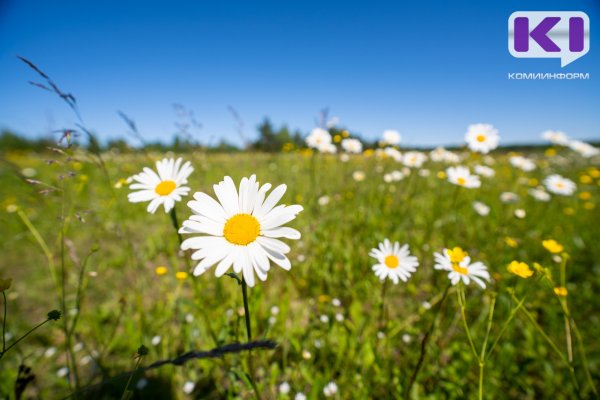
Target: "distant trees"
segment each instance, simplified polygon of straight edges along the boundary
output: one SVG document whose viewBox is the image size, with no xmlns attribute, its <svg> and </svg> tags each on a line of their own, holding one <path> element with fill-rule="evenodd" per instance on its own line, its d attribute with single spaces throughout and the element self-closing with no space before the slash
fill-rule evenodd
<svg viewBox="0 0 600 400">
<path fill-rule="evenodd" d="M 295 148 L 303 147 L 304 143 L 302 132 L 297 130 L 292 133 L 286 124 L 284 124 L 276 130 L 268 118 L 265 118 L 261 124 L 257 127 L 259 135 L 257 139 L 251 144 L 251 149 L 267 152 L 280 152 L 286 145 L 289 149 L 290 143 Z"/>
</svg>

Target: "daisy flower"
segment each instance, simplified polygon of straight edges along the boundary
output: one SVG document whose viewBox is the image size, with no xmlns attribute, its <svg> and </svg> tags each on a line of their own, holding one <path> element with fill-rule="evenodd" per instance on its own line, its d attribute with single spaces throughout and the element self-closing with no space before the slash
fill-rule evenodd
<svg viewBox="0 0 600 400">
<path fill-rule="evenodd" d="M 600 154 L 600 150 L 597 148 L 587 143 L 580 141 L 576 140 L 568 141 L 568 147 L 574 151 L 578 152 L 581 155 L 586 158 L 589 158 L 594 156 Z"/>
<path fill-rule="evenodd" d="M 465 135 L 465 140 L 467 143 L 470 150 L 481 153 L 486 154 L 497 147 L 499 140 L 498 132 L 491 124 L 475 124 L 469 126 L 466 134 Z"/>
<path fill-rule="evenodd" d="M 472 205 L 477 214 L 481 216 L 487 216 L 490 212 L 490 207 L 483 203 L 479 201 L 475 201 Z"/>
<path fill-rule="evenodd" d="M 442 147 L 437 147 L 428 154 L 432 161 L 437 162 L 457 163 L 460 161 L 460 157 L 456 154 L 451 152 Z"/>
<path fill-rule="evenodd" d="M 142 172 L 131 177 L 132 182 L 129 187 L 137 191 L 132 192 L 128 196 L 129 201 L 133 203 L 149 201 L 147 211 L 154 214 L 161 204 L 167 214 L 173 208 L 176 201 L 181 201 L 182 197 L 188 195 L 190 188 L 186 186 L 189 175 L 194 171 L 189 161 L 182 164 L 182 159 L 178 158 L 177 160 L 165 158 L 156 162 L 157 173 L 152 169 L 145 167 Z"/>
<path fill-rule="evenodd" d="M 401 141 L 401 136 L 399 132 L 395 130 L 385 130 L 382 135 L 382 141 L 380 141 L 384 144 L 391 145 L 391 146 L 398 145 Z"/>
<path fill-rule="evenodd" d="M 543 188 L 544 187 L 539 187 L 537 188 L 533 188 L 529 189 L 528 193 L 535 199 L 539 201 L 545 202 L 549 201 L 551 197 L 549 193 L 546 192 Z"/>
<path fill-rule="evenodd" d="M 508 204 L 517 202 L 519 200 L 519 196 L 515 193 L 511 192 L 502 192 L 499 197 L 501 202 Z"/>
<path fill-rule="evenodd" d="M 306 139 L 306 144 L 311 148 L 315 148 L 321 151 L 322 146 L 326 146 L 332 142 L 332 138 L 328 131 L 324 129 L 318 127 L 313 129 Z"/>
<path fill-rule="evenodd" d="M 255 284 L 254 272 L 262 282 L 266 280 L 271 261 L 287 271 L 292 267 L 286 254 L 290 251 L 290 247 L 277 238 L 299 239 L 301 235 L 297 230 L 282 225 L 294 219 L 303 209 L 300 205 L 276 205 L 284 194 L 287 188 L 284 184 L 277 186 L 267 197 L 267 192 L 272 188 L 270 183 L 260 186 L 253 174 L 250 178 L 242 178 L 238 191 L 232 179 L 228 175 L 220 183 L 213 186 L 218 201 L 203 192 L 195 192 L 193 201 L 187 202 L 193 213 L 184 223 L 179 232 L 183 234 L 201 234 L 184 240 L 181 246 L 182 250 L 193 249 L 192 260 L 200 260 L 192 273 L 196 276 L 200 275 L 217 263 L 215 274 L 219 278 L 233 266 L 234 273 L 242 273 L 247 284 L 251 287 Z"/>
<path fill-rule="evenodd" d="M 363 149 L 362 143 L 357 139 L 347 138 L 349 139 L 344 139 L 341 141 L 341 145 L 344 150 L 349 153 L 360 154 L 362 151 L 362 147 Z"/>
<path fill-rule="evenodd" d="M 406 152 L 402 158 L 402 161 L 405 166 L 413 168 L 420 168 L 425 161 L 427 160 L 427 156 L 423 153 L 416 151 L 410 151 Z"/>
<path fill-rule="evenodd" d="M 495 170 L 487 166 L 483 165 L 476 165 L 474 168 L 475 173 L 478 175 L 486 177 L 493 177 L 495 174 Z"/>
<path fill-rule="evenodd" d="M 396 149 L 392 147 L 388 147 L 383 150 L 383 154 L 393 159 L 397 162 L 401 162 L 402 160 L 402 153 Z"/>
<path fill-rule="evenodd" d="M 419 265 L 417 258 L 410 255 L 409 247 L 406 243 L 402 246 L 397 242 L 391 243 L 387 238 L 381 244 L 380 242 L 378 248 L 374 248 L 370 251 L 369 255 L 379 261 L 372 268 L 376 276 L 383 280 L 387 278 L 391 279 L 394 284 L 398 284 L 399 280 L 406 282 Z"/>
<path fill-rule="evenodd" d="M 547 130 L 542 133 L 542 138 L 554 144 L 563 145 L 567 145 L 569 141 L 568 137 L 564 132 L 558 131 Z"/>
<path fill-rule="evenodd" d="M 568 196 L 573 194 L 576 188 L 576 184 L 572 181 L 557 174 L 554 174 L 547 177 L 543 182 L 547 190 L 552 193 L 559 195 Z"/>
<path fill-rule="evenodd" d="M 466 286 L 472 280 L 482 288 L 486 287 L 484 280 L 490 282 L 490 275 L 485 265 L 479 261 L 471 264 L 471 260 L 467 253 L 459 247 L 455 247 L 452 249 L 444 249 L 442 253 L 434 253 L 436 263 L 433 268 L 440 270 L 449 271 L 448 277 L 454 286 L 461 280 Z"/>
<path fill-rule="evenodd" d="M 514 167 L 522 170 L 523 171 L 528 172 L 534 170 L 536 167 L 535 163 L 529 159 L 526 158 L 521 156 L 513 156 L 509 158 L 509 160 L 510 164 Z"/>
<path fill-rule="evenodd" d="M 461 166 L 455 167 L 450 167 L 446 169 L 447 177 L 449 182 L 454 184 L 468 188 L 477 188 L 481 186 L 479 176 L 471 174 L 468 168 Z"/>
</svg>

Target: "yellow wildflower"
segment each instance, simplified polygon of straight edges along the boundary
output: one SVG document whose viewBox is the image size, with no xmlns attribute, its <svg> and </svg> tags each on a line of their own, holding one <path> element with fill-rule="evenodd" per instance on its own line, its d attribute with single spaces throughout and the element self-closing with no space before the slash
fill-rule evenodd
<svg viewBox="0 0 600 400">
<path fill-rule="evenodd" d="M 522 278 L 528 278 L 532 276 L 534 272 L 532 271 L 528 265 L 529 264 L 527 264 L 523 262 L 513 261 L 507 267 L 508 271 Z"/>
<path fill-rule="evenodd" d="M 556 241 L 552 239 L 548 239 L 550 240 L 546 240 L 542 241 L 542 245 L 550 252 L 554 254 L 561 253 L 564 249 L 564 247 Z"/>
</svg>

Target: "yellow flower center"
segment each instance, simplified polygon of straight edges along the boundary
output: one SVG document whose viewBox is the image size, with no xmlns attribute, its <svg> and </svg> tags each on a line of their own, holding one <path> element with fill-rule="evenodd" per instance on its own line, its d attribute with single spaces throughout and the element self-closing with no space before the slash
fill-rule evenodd
<svg viewBox="0 0 600 400">
<path fill-rule="evenodd" d="M 398 260 L 397 256 L 393 255 L 389 255 L 385 258 L 384 262 L 387 267 L 391 269 L 397 268 L 399 264 L 399 260 Z"/>
<path fill-rule="evenodd" d="M 468 269 L 466 268 L 460 267 L 459 264 L 452 263 L 452 269 L 456 272 L 457 272 L 463 275 L 467 275 L 468 273 Z"/>
<path fill-rule="evenodd" d="M 556 187 L 559 189 L 561 189 L 565 187 L 564 183 L 560 182 L 558 182 L 557 184 L 556 182 Z"/>
<path fill-rule="evenodd" d="M 177 186 L 175 182 L 171 180 L 166 180 L 161 182 L 156 186 L 155 191 L 158 195 L 163 196 L 169 195 Z"/>
<path fill-rule="evenodd" d="M 486 136 L 482 134 L 481 134 L 477 136 L 476 139 L 479 142 L 485 142 L 486 140 Z"/>
<path fill-rule="evenodd" d="M 462 177 L 458 177 L 460 178 L 457 178 L 457 182 L 459 185 L 464 186 L 466 183 L 466 179 Z"/>
<path fill-rule="evenodd" d="M 256 240 L 260 232 L 260 225 L 258 221 L 254 216 L 247 214 L 237 214 L 230 218 L 226 223 L 223 230 L 223 234 L 226 240 L 237 245 L 247 245 Z"/>
<path fill-rule="evenodd" d="M 455 247 L 452 249 L 447 249 L 447 253 L 449 257 L 454 271 L 464 275 L 468 275 L 468 268 L 461 267 L 460 264 L 468 254 L 464 250 L 459 247 Z"/>
</svg>

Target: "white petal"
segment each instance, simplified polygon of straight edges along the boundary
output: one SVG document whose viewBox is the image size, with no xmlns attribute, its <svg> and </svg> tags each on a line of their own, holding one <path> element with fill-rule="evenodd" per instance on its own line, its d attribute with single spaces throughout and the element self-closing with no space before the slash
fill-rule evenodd
<svg viewBox="0 0 600 400">
<path fill-rule="evenodd" d="M 262 232 L 261 230 L 261 234 L 267 237 L 274 238 L 278 238 L 282 237 L 290 239 L 299 239 L 301 236 L 300 232 L 295 229 L 287 227 L 280 227 L 269 230 Z"/>
</svg>

